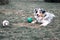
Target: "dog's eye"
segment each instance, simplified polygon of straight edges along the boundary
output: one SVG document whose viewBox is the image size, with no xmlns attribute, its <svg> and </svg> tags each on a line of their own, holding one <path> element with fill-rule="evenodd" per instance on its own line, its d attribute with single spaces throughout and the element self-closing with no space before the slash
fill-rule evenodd
<svg viewBox="0 0 60 40">
<path fill-rule="evenodd" d="M 38 12 L 37 9 L 34 9 L 34 12 L 37 13 Z"/>
<path fill-rule="evenodd" d="M 35 14 L 36 13 L 39 11 L 35 10 Z"/>
<path fill-rule="evenodd" d="M 37 13 L 39 11 L 34 11 Z"/>
</svg>

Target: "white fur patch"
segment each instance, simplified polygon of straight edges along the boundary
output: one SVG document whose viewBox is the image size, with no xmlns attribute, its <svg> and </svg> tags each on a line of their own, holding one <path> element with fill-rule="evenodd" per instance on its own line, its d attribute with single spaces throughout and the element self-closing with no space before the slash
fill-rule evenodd
<svg viewBox="0 0 60 40">
<path fill-rule="evenodd" d="M 2 22 L 3 26 L 9 26 L 9 21 L 5 20 Z"/>
<path fill-rule="evenodd" d="M 48 12 L 43 13 L 46 15 L 41 21 L 41 17 L 39 17 L 36 15 L 40 13 L 39 12 L 40 9 L 36 10 L 38 11 L 36 14 L 34 11 L 34 16 L 36 19 L 36 21 L 40 23 L 41 22 L 42 23 L 41 26 L 47 26 L 52 20 L 54 16 L 55 18 L 55 15 Z M 35 21 L 32 22 L 35 23 Z"/>
</svg>

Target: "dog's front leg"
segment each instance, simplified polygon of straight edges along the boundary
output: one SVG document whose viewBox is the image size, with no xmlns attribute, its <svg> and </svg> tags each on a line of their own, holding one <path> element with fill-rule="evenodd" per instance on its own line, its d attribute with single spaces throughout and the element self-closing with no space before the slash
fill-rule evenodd
<svg viewBox="0 0 60 40">
<path fill-rule="evenodd" d="M 43 24 L 42 24 L 39 26 L 47 26 Z"/>
<path fill-rule="evenodd" d="M 35 19 L 34 21 L 30 22 L 33 24 L 37 22 Z"/>
<path fill-rule="evenodd" d="M 43 23 L 39 26 L 46 26 L 50 23 L 48 22 L 44 22 L 46 23 Z"/>
</svg>

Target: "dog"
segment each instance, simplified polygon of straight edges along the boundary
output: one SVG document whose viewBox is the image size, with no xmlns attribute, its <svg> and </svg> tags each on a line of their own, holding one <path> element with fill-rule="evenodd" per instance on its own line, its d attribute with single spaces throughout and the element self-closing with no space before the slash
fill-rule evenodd
<svg viewBox="0 0 60 40">
<path fill-rule="evenodd" d="M 2 25 L 3 27 L 8 26 L 10 25 L 8 24 L 10 24 L 8 20 L 3 20 Z"/>
<path fill-rule="evenodd" d="M 37 22 L 42 24 L 39 25 L 41 26 L 47 26 L 52 20 L 55 16 L 54 14 L 50 13 L 45 10 L 40 8 L 36 8 L 35 10 L 34 8 L 34 16 L 36 20 L 35 20 L 30 23 L 34 23 L 33 24 Z"/>
</svg>

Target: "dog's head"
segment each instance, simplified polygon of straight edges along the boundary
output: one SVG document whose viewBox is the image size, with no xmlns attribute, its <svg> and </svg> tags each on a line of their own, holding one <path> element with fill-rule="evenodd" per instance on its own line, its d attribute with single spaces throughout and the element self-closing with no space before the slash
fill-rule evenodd
<svg viewBox="0 0 60 40">
<path fill-rule="evenodd" d="M 39 16 L 43 16 L 43 15 L 46 11 L 45 10 L 40 8 L 36 8 L 35 10 L 34 8 L 34 12 L 39 18 Z"/>
</svg>

